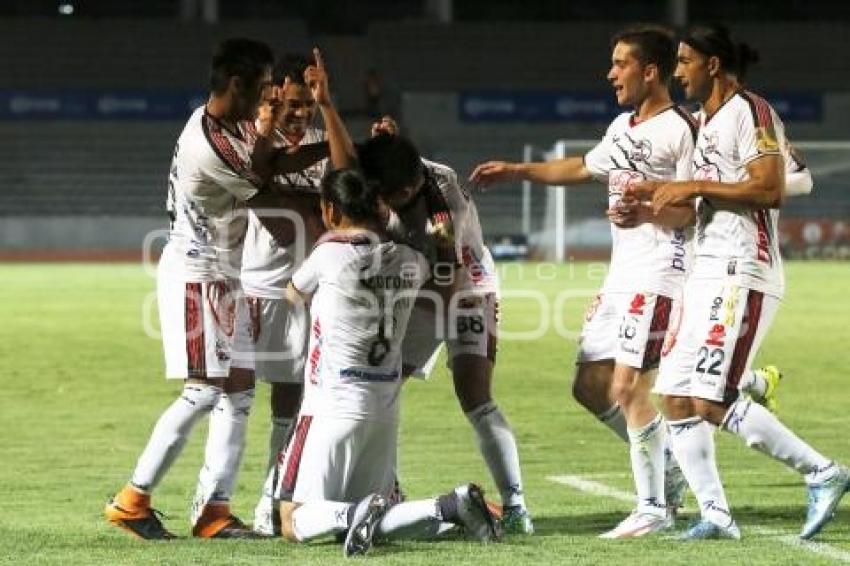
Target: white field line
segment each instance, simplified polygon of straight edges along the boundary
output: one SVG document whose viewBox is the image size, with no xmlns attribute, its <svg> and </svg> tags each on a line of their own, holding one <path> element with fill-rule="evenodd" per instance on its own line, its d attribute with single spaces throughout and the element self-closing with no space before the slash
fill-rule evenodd
<svg viewBox="0 0 850 566">
<path fill-rule="evenodd" d="M 762 526 L 752 526 L 747 528 L 748 531 L 783 544 L 835 560 L 850 563 L 850 553 L 827 544 L 801 540 L 796 536 Z M 586 479 L 576 475 L 561 475 L 559 476 L 547 476 L 548 480 L 557 483 L 594 495 L 607 497 L 634 504 L 635 500 L 634 494 L 611 487 L 602 483 Z"/>
</svg>

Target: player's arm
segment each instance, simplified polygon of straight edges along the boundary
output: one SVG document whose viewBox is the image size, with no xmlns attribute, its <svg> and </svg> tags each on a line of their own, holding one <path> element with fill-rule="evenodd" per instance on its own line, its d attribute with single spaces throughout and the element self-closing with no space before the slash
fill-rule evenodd
<svg viewBox="0 0 850 566">
<path fill-rule="evenodd" d="M 354 166 L 356 159 L 356 154 L 354 146 L 349 134 L 331 99 L 327 75 L 324 62 L 321 53 L 318 48 L 314 48 L 313 53 L 317 64 L 308 67 L 305 71 L 305 82 L 310 88 L 323 119 L 328 141 L 330 161 L 334 169 L 346 168 Z"/>
<path fill-rule="evenodd" d="M 329 142 L 324 141 L 308 144 L 304 144 L 296 146 L 276 148 L 273 164 L 273 168 L 274 174 L 282 174 L 299 172 L 330 156 Z"/>
<path fill-rule="evenodd" d="M 802 154 L 794 146 L 789 143 L 788 148 L 791 158 L 786 164 L 785 187 L 785 196 L 798 196 L 810 194 L 813 187 L 813 179 L 811 173 Z"/>
<path fill-rule="evenodd" d="M 785 186 L 784 163 L 780 154 L 765 154 L 745 165 L 749 177 L 743 181 L 732 183 L 704 180 L 682 181 L 665 183 L 656 181 L 646 181 L 636 185 L 638 198 L 651 198 L 653 210 L 657 212 L 669 205 L 681 204 L 698 197 L 710 198 L 719 203 L 725 202 L 739 206 L 743 205 L 755 209 L 778 208 L 783 202 Z"/>
<path fill-rule="evenodd" d="M 607 210 L 606 215 L 611 222 L 621 228 L 631 228 L 649 222 L 668 229 L 677 229 L 692 225 L 696 219 L 696 211 L 693 201 L 687 201 L 681 204 L 669 205 L 656 212 L 653 209 L 651 203 L 639 201 L 634 195 L 634 190 L 627 189 L 623 197 L 618 205 Z"/>
<path fill-rule="evenodd" d="M 312 293 L 304 293 L 300 291 L 289 281 L 286 291 L 286 298 L 289 303 L 295 306 L 303 306 L 308 305 L 312 299 Z"/>
<path fill-rule="evenodd" d="M 533 162 L 525 163 L 498 161 L 488 161 L 477 165 L 470 177 L 470 182 L 483 186 L 487 186 L 495 183 L 522 180 L 528 180 L 536 183 L 550 185 L 582 183 L 592 180 L 592 176 L 582 157 L 568 157 L 568 158 L 545 162 Z"/>
</svg>

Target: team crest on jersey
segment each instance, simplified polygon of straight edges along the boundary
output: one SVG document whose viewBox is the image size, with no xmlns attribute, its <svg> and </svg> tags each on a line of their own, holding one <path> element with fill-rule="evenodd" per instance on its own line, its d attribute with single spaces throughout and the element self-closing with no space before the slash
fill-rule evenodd
<svg viewBox="0 0 850 566">
<path fill-rule="evenodd" d="M 622 196 L 626 188 L 645 180 L 645 176 L 642 172 L 629 169 L 613 170 L 609 175 L 609 197 L 614 196 Z"/>
<path fill-rule="evenodd" d="M 719 147 L 719 136 L 717 132 L 712 130 L 708 132 L 704 132 L 701 134 L 704 140 L 702 147 L 702 152 L 707 155 L 712 154 L 720 154 Z"/>
</svg>

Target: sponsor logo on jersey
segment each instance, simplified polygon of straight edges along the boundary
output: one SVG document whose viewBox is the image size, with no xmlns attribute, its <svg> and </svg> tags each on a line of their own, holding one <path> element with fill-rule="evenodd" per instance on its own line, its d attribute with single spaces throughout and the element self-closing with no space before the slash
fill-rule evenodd
<svg viewBox="0 0 850 566">
<path fill-rule="evenodd" d="M 671 260 L 671 268 L 684 273 L 685 271 L 685 259 L 686 255 L 685 244 L 686 238 L 684 229 L 677 229 L 673 231 L 673 236 L 670 242 L 673 248 L 673 256 Z"/>
<path fill-rule="evenodd" d="M 715 154 L 720 154 L 719 148 L 719 136 L 716 131 L 702 132 L 703 141 L 702 145 L 702 153 L 706 155 Z"/>
<path fill-rule="evenodd" d="M 623 195 L 626 188 L 634 184 L 645 180 L 644 174 L 638 171 L 626 169 L 612 170 L 609 175 L 609 197 L 619 197 Z"/>
</svg>

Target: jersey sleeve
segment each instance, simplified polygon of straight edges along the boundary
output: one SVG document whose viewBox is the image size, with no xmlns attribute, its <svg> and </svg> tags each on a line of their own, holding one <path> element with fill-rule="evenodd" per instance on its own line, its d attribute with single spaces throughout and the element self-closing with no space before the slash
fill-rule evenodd
<svg viewBox="0 0 850 566">
<path fill-rule="evenodd" d="M 584 164 L 587 169 L 594 178 L 599 181 L 607 181 L 609 173 L 614 166 L 611 156 L 613 147 L 612 133 L 613 127 L 613 122 L 607 130 L 605 135 L 596 146 L 586 153 L 584 157 Z"/>
<path fill-rule="evenodd" d="M 741 111 L 738 123 L 738 150 L 742 164 L 747 164 L 754 160 L 767 155 L 782 155 L 777 134 L 777 124 L 778 118 L 766 101 L 755 95 L 746 94 L 743 95 L 749 106 L 749 112 Z"/>
<path fill-rule="evenodd" d="M 291 279 L 291 283 L 299 293 L 306 294 L 313 294 L 317 290 L 320 277 L 323 258 L 326 254 L 328 247 L 327 245 L 318 245 L 305 260 L 297 271 L 293 275 Z"/>
</svg>

